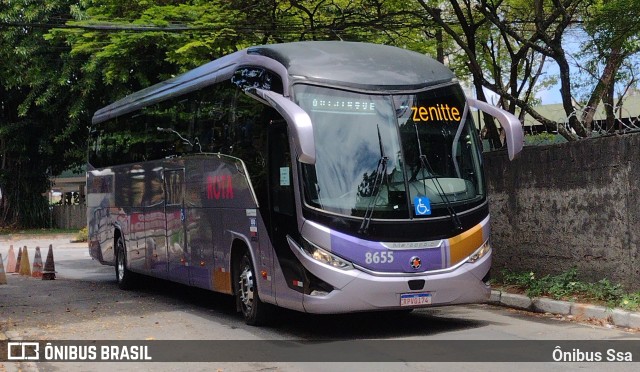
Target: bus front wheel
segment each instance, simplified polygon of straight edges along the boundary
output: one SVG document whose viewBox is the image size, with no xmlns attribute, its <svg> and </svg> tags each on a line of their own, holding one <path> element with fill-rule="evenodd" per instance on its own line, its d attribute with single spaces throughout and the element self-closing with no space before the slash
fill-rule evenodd
<svg viewBox="0 0 640 372">
<path fill-rule="evenodd" d="M 247 325 L 260 325 L 265 323 L 267 319 L 268 305 L 262 302 L 259 298 L 257 287 L 257 279 L 250 255 L 246 250 L 239 260 L 236 268 L 234 281 L 235 285 L 235 292 L 237 305 L 242 314 Z"/>
</svg>

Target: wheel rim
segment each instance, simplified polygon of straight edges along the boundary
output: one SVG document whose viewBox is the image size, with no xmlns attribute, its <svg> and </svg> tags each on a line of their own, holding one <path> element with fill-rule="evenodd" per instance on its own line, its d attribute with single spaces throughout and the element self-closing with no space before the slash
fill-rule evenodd
<svg viewBox="0 0 640 372">
<path fill-rule="evenodd" d="M 240 275 L 239 284 L 239 291 L 243 312 L 246 314 L 250 313 L 252 308 L 254 296 L 254 283 L 253 274 L 249 265 L 244 265 L 244 266 Z"/>
<path fill-rule="evenodd" d="M 124 275 L 125 264 L 124 263 L 124 249 L 118 249 L 117 266 L 117 278 L 119 282 L 122 282 Z M 118 244 L 120 248 L 121 246 L 122 245 Z"/>
</svg>

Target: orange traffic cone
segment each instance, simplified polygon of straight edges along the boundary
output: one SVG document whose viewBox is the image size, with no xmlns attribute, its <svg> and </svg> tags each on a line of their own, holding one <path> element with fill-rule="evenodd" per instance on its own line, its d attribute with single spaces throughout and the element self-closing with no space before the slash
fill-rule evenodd
<svg viewBox="0 0 640 372">
<path fill-rule="evenodd" d="M 18 249 L 18 254 L 15 267 L 13 273 L 19 273 L 21 263 L 22 251 L 19 247 Z"/>
<path fill-rule="evenodd" d="M 46 260 L 42 277 L 42 280 L 54 280 L 55 278 L 55 272 L 56 274 L 53 255 L 52 245 L 50 244 Z"/>
<path fill-rule="evenodd" d="M 7 284 L 7 279 L 1 253 L 0 255 L 0 285 L 5 284 Z"/>
<path fill-rule="evenodd" d="M 28 253 L 27 248 L 27 246 L 24 246 L 21 259 L 19 273 L 20 275 L 31 276 L 31 270 Z"/>
<path fill-rule="evenodd" d="M 43 265 L 40 248 L 36 246 L 36 250 L 32 270 L 32 277 L 37 278 L 42 278 L 43 274 Z"/>
<path fill-rule="evenodd" d="M 13 245 L 10 245 L 10 248 L 8 254 L 8 259 L 6 268 L 6 273 L 15 273 L 16 271 L 16 258 L 14 250 Z"/>
</svg>

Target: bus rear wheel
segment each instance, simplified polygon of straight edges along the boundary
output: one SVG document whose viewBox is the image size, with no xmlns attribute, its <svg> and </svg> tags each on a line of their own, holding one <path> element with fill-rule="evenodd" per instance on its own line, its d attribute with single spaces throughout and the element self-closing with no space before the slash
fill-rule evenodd
<svg viewBox="0 0 640 372">
<path fill-rule="evenodd" d="M 134 279 L 133 277 L 133 273 L 127 269 L 127 265 L 125 247 L 124 239 L 120 235 L 116 242 L 116 265 L 115 267 L 117 283 L 120 289 L 126 290 L 132 288 Z"/>
<path fill-rule="evenodd" d="M 251 325 L 260 325 L 266 323 L 268 316 L 268 304 L 263 303 L 259 297 L 257 289 L 257 279 L 250 255 L 246 250 L 239 259 L 235 272 L 235 279 L 234 277 L 236 301 L 238 308 L 242 313 L 246 324 Z"/>
</svg>

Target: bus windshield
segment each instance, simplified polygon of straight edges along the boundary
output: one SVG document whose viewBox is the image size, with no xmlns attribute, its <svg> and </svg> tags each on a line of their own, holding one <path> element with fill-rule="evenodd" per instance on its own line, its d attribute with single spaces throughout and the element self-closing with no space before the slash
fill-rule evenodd
<svg viewBox="0 0 640 372">
<path fill-rule="evenodd" d="M 456 84 L 409 94 L 385 95 L 366 94 L 308 85 L 295 85 L 296 102 L 310 115 L 313 125 L 316 153 L 316 165 L 302 164 L 302 173 L 305 202 L 312 207 L 341 215 L 359 217 L 366 216 L 368 209 L 375 218 L 400 219 L 446 215 L 450 207 L 461 207 L 484 200 L 485 192 L 481 170 L 479 142 L 475 126 L 468 112 L 462 90 Z M 427 205 L 429 209 L 416 208 L 416 204 Z"/>
</svg>

